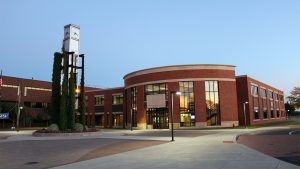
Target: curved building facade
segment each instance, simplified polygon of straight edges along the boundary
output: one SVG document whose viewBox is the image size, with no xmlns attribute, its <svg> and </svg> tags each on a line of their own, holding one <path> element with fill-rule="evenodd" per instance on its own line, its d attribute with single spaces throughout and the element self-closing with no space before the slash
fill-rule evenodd
<svg viewBox="0 0 300 169">
<path fill-rule="evenodd" d="M 141 70 L 130 73 L 124 76 L 127 116 L 128 125 L 138 129 L 167 129 L 170 125 L 173 111 L 174 128 L 186 128 L 214 126 L 230 127 L 239 125 L 238 118 L 238 112 L 235 70 L 235 66 L 229 65 L 197 64 L 193 65 L 180 65 L 159 67 Z M 180 92 L 180 95 L 175 94 L 175 92 Z"/>
</svg>

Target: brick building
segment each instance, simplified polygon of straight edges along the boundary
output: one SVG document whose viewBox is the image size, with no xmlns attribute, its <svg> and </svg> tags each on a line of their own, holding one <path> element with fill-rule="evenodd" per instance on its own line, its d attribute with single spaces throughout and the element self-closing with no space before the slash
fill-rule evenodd
<svg viewBox="0 0 300 169">
<path fill-rule="evenodd" d="M 284 103 L 284 95 L 283 91 L 277 89 L 261 82 L 252 78 L 248 76 L 236 76 L 237 90 L 237 94 L 239 102 L 238 103 L 239 121 L 241 125 L 245 125 L 245 120 L 247 125 L 259 124 L 271 122 L 276 121 L 285 120 L 286 115 Z M 244 113 L 244 104 L 245 108 L 246 120 Z"/>
<path fill-rule="evenodd" d="M 21 117 L 20 126 L 31 126 L 33 121 L 40 115 L 44 115 L 48 110 L 49 105 L 51 98 L 51 83 L 49 82 L 37 80 L 29 79 L 18 78 L 16 77 L 2 76 L 2 81 L 3 83 L 1 87 L 0 92 L 1 96 L 0 100 L 3 110 L 6 103 L 9 107 L 2 111 L 15 112 L 12 114 L 10 114 L 10 120 L 5 120 L 6 127 L 10 126 L 16 122 L 16 118 L 17 104 L 20 100 L 20 105 L 23 109 L 20 115 Z M 3 125 L 4 127 L 4 122 Z"/>
<path fill-rule="evenodd" d="M 171 93 L 175 91 L 181 91 L 181 96 L 173 95 L 173 115 L 175 128 L 198 128 L 214 126 L 221 127 L 228 127 L 244 125 L 244 115 L 243 102 L 249 102 L 245 106 L 246 119 L 250 125 L 275 121 L 285 120 L 285 114 L 283 98 L 283 92 L 270 86 L 246 76 L 235 76 L 235 66 L 226 65 L 198 64 L 196 65 L 180 65 L 159 67 L 141 70 L 130 73 L 124 76 L 124 87 L 91 91 L 87 92 L 88 100 L 88 111 L 89 115 L 88 120 L 89 125 L 102 127 L 117 128 L 121 127 L 139 129 L 166 129 L 170 127 L 171 111 Z M 165 101 L 165 106 L 157 108 L 148 108 L 147 100 L 149 95 L 161 95 Z M 261 88 L 263 88 L 273 93 L 271 97 L 261 98 Z M 250 94 L 253 86 L 257 86 L 257 97 Z"/>
<path fill-rule="evenodd" d="M 199 64 L 194 65 L 181 65 L 158 67 L 136 71 L 128 74 L 124 76 L 124 87 L 103 89 L 86 87 L 86 94 L 87 102 L 86 121 L 88 126 L 94 126 L 104 128 L 124 128 L 145 129 L 166 129 L 170 128 L 172 104 L 172 94 L 173 96 L 173 116 L 175 128 L 199 128 L 215 126 L 218 127 L 228 127 L 244 125 L 246 120 L 248 126 L 249 125 L 285 120 L 286 113 L 284 107 L 283 92 L 275 88 L 247 76 L 235 76 L 235 66 L 229 65 Z M 21 105 L 28 108 L 30 112 L 36 115 L 45 111 L 49 104 L 51 99 L 51 83 L 43 81 L 3 76 L 3 84 L 1 90 L 1 102 L 18 102 L 18 93 L 21 92 Z M 156 102 L 160 100 L 160 107 L 152 107 L 152 103 Z M 178 91 L 182 93 L 180 95 L 173 94 Z M 161 98 L 154 101 L 153 98 Z"/>
<path fill-rule="evenodd" d="M 2 122 L 3 126 L 8 127 L 15 123 L 16 119 L 17 104 L 20 100 L 20 106 L 22 109 L 20 115 L 20 126 L 33 126 L 42 121 L 46 121 L 45 115 L 47 116 L 51 100 L 51 89 L 52 87 L 51 82 L 37 80 L 31 79 L 20 78 L 7 76 L 2 76 L 2 84 L 0 87 L 0 100 L 1 108 L 4 108 L 6 104 L 10 105 L 6 109 L 1 111 L 10 112 L 14 112 L 15 116 L 10 115 L 10 120 L 6 120 Z M 91 87 L 86 87 L 86 91 L 98 89 Z M 42 123 L 41 125 L 46 125 L 46 123 Z"/>
</svg>

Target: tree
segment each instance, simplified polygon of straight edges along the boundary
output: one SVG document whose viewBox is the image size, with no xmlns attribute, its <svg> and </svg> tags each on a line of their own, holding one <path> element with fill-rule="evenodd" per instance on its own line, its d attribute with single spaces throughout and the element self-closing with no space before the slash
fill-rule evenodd
<svg viewBox="0 0 300 169">
<path fill-rule="evenodd" d="M 68 96 L 68 74 L 66 73 L 65 72 L 62 86 L 62 94 L 60 100 L 60 109 L 59 124 L 60 130 L 65 131 L 66 131 L 67 127 L 67 112 Z"/>
<path fill-rule="evenodd" d="M 82 70 L 81 79 L 80 83 L 81 89 L 79 97 L 79 106 L 78 110 L 80 114 L 80 123 L 83 125 L 84 129 L 85 130 L 86 130 L 85 127 L 85 118 L 86 104 L 84 86 L 85 85 L 84 82 L 84 59 L 83 57 L 82 66 Z"/>
<path fill-rule="evenodd" d="M 295 88 L 291 91 L 291 95 L 289 97 L 288 95 L 288 99 L 292 102 L 290 103 L 296 108 L 300 108 L 300 87 L 293 87 Z"/>
<path fill-rule="evenodd" d="M 55 52 L 54 57 L 53 69 L 52 78 L 52 88 L 51 107 L 51 119 L 52 123 L 59 123 L 60 106 L 61 90 L 61 78 L 62 60 L 62 54 L 58 52 Z"/>
<path fill-rule="evenodd" d="M 287 111 L 287 115 L 289 115 L 293 114 L 294 110 L 295 112 L 295 107 L 289 103 L 287 101 L 285 104 L 285 110 Z"/>
<path fill-rule="evenodd" d="M 73 72 L 70 73 L 69 84 L 69 89 L 68 106 L 68 128 L 72 130 L 74 129 L 75 121 L 75 76 Z"/>
</svg>

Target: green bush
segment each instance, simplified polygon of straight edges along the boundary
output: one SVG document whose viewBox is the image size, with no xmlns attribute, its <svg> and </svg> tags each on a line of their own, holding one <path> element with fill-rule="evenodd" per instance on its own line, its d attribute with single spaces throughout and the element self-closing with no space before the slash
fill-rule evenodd
<svg viewBox="0 0 300 169">
<path fill-rule="evenodd" d="M 48 127 L 47 128 L 48 131 L 59 132 L 59 126 L 56 124 L 54 123 L 52 124 Z"/>
<path fill-rule="evenodd" d="M 74 131 L 79 132 L 83 132 L 84 127 L 83 126 L 83 125 L 79 123 L 75 123 L 74 127 Z"/>
</svg>

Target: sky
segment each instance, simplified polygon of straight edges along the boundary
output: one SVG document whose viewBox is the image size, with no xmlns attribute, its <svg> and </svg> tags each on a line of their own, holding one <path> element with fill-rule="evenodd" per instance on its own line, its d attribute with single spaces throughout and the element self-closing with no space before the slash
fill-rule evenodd
<svg viewBox="0 0 300 169">
<path fill-rule="evenodd" d="M 123 76 L 130 72 L 142 69 L 160 66 L 188 64 L 227 64 L 236 66 L 236 75 L 247 75 L 284 91 L 286 95 L 296 86 L 300 86 L 300 0 L 178 0 L 91 0 L 87 1 L 71 0 L 0 0 L 0 67 L 4 75 L 42 80 L 51 81 L 53 58 L 54 52 L 60 52 L 62 45 L 64 26 L 71 23 L 80 26 L 80 53 L 85 54 L 86 78 L 86 84 L 104 88 L 124 86 Z"/>
</svg>

